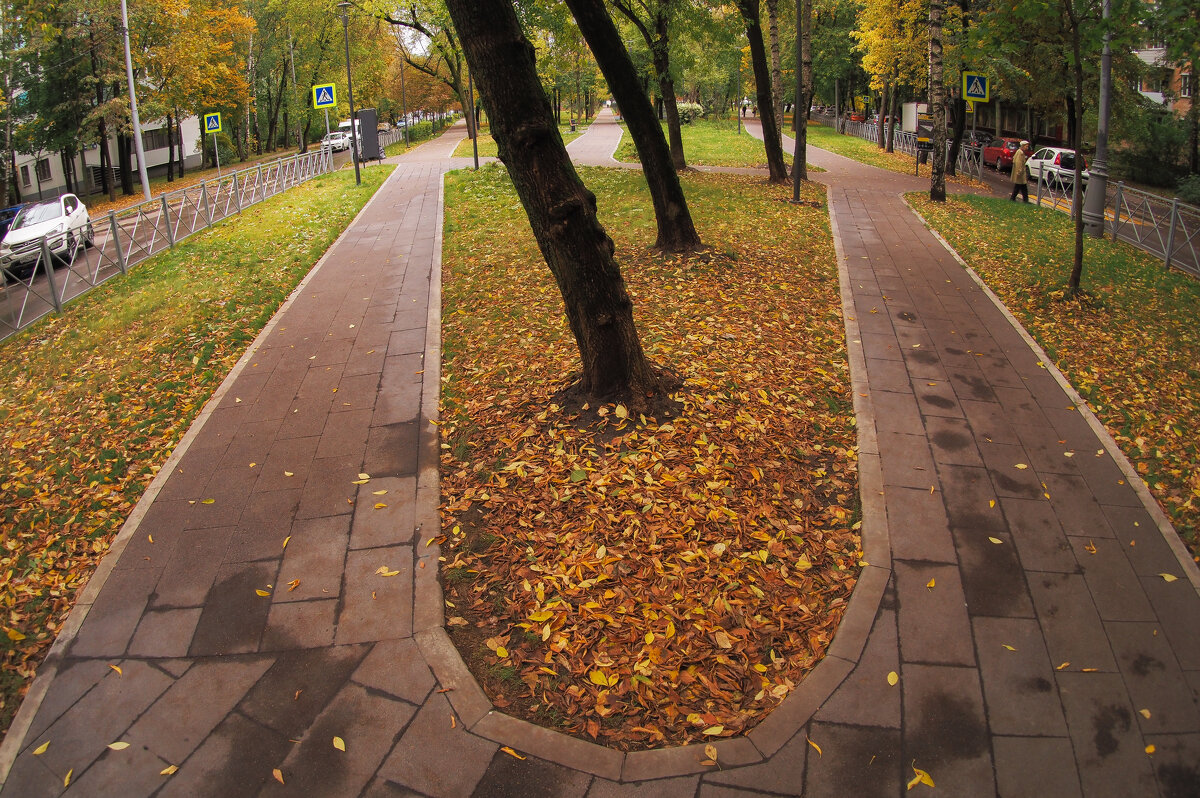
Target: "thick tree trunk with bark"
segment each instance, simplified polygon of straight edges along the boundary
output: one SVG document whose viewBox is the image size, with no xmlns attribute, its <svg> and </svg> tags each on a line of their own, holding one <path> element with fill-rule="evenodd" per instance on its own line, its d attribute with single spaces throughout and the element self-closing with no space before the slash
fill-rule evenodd
<svg viewBox="0 0 1200 798">
<path fill-rule="evenodd" d="M 743 18 L 749 43 L 756 84 L 756 93 L 771 182 L 786 182 L 788 178 L 786 164 L 783 157 L 780 129 L 775 116 L 771 96 L 771 78 L 761 29 L 759 0 L 738 0 L 738 6 Z"/>
<path fill-rule="evenodd" d="M 491 111 L 491 127 L 501 159 L 509 171 L 541 251 L 559 287 L 582 361 L 581 393 L 602 401 L 626 401 L 639 410 L 664 392 L 662 381 L 644 354 L 633 320 L 631 301 L 613 255 L 614 245 L 597 219 L 595 197 L 581 182 L 566 152 L 536 71 L 534 48 L 525 36 L 510 0 L 446 0 L 472 70 Z"/>
<path fill-rule="evenodd" d="M 567 4 L 604 75 L 637 148 L 653 201 L 658 229 L 656 248 L 673 252 L 695 251 L 702 247 L 660 126 L 650 103 L 640 84 L 637 72 L 602 0 L 567 0 Z"/>
<path fill-rule="evenodd" d="M 804 180 L 808 179 L 806 160 L 807 156 L 807 126 L 809 109 L 812 102 L 812 58 L 811 37 L 813 20 L 812 9 L 812 0 L 797 0 L 797 22 L 798 34 L 797 38 L 798 84 L 796 103 L 793 113 L 795 144 L 793 163 L 793 176 Z"/>
<path fill-rule="evenodd" d="M 955 97 L 952 102 L 954 107 L 953 126 L 952 134 L 949 136 L 951 141 L 947 161 L 947 174 L 951 176 L 956 175 L 956 165 L 965 132 L 966 106 L 965 100 L 961 97 Z"/>
<path fill-rule="evenodd" d="M 667 27 L 665 18 L 660 16 L 657 21 L 659 34 L 652 50 L 655 69 L 659 76 L 660 90 L 663 99 L 665 116 L 668 129 L 670 152 L 675 169 L 680 171 L 687 168 L 682 141 L 681 126 L 673 79 L 670 72 L 669 57 L 669 41 Z"/>
<path fill-rule="evenodd" d="M 783 90 L 779 31 L 778 4 L 779 0 L 767 0 L 768 16 L 769 42 L 771 58 L 772 94 L 772 104 L 778 126 L 782 136 L 783 112 Z"/>
<path fill-rule="evenodd" d="M 944 6 L 944 0 L 931 0 L 929 16 L 929 92 L 930 98 L 929 109 L 933 123 L 933 150 L 932 154 L 930 198 L 934 201 L 944 202 L 946 198 L 945 181 L 946 134 L 945 109 L 945 91 L 943 80 L 942 22 Z"/>
<path fill-rule="evenodd" d="M 121 173 L 121 186 L 123 195 L 129 196 L 134 194 L 132 174 L 132 166 L 131 149 L 132 141 L 130 136 L 125 134 L 119 134 L 117 138 L 118 159 Z"/>
</svg>

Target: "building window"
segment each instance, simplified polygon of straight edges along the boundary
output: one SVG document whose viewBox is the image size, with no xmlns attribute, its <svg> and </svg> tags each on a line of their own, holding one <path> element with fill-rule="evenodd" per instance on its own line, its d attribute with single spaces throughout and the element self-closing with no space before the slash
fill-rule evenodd
<svg viewBox="0 0 1200 798">
<path fill-rule="evenodd" d="M 37 162 L 36 170 L 38 179 L 41 181 L 49 181 L 51 177 L 50 159 L 42 159 Z"/>
<path fill-rule="evenodd" d="M 1181 73 L 1181 79 L 1180 98 L 1188 98 L 1192 97 L 1191 84 L 1192 75 L 1189 73 Z"/>
<path fill-rule="evenodd" d="M 21 174 L 22 185 L 25 189 L 31 187 L 31 178 L 28 164 L 26 164 L 21 166 L 20 170 Z"/>
<path fill-rule="evenodd" d="M 166 149 L 170 143 L 169 134 L 165 128 L 143 131 L 143 145 L 145 150 Z M 176 146 L 182 150 L 182 140 L 181 135 L 177 133 L 176 138 Z"/>
</svg>

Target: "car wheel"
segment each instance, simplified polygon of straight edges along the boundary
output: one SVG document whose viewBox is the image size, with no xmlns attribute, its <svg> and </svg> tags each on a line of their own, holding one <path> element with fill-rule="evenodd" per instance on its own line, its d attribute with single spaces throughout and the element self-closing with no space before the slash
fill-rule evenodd
<svg viewBox="0 0 1200 798">
<path fill-rule="evenodd" d="M 995 168 L 997 172 L 1002 172 L 1002 159 L 998 156 L 995 164 Z"/>
<path fill-rule="evenodd" d="M 94 229 L 91 223 L 89 222 L 84 229 L 84 242 L 85 248 L 90 248 L 94 246 Z"/>
</svg>

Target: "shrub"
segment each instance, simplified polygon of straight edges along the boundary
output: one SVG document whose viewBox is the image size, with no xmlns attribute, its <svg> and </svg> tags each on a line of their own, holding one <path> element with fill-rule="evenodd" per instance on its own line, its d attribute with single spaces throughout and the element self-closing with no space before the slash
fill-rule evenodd
<svg viewBox="0 0 1200 798">
<path fill-rule="evenodd" d="M 705 115 L 704 109 L 700 104 L 691 102 L 678 103 L 678 111 L 681 124 L 688 124 Z"/>
<path fill-rule="evenodd" d="M 1177 187 L 1177 194 L 1180 200 L 1188 204 L 1200 206 L 1200 175 L 1194 174 L 1180 181 Z"/>
</svg>

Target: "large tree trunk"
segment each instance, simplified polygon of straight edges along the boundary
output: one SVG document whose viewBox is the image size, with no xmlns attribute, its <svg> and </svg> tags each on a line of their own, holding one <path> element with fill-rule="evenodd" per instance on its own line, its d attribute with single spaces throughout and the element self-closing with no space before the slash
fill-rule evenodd
<svg viewBox="0 0 1200 798">
<path fill-rule="evenodd" d="M 767 0 L 768 16 L 769 43 L 771 59 L 770 63 L 772 82 L 771 88 L 772 104 L 778 126 L 782 136 L 783 112 L 783 90 L 780 47 L 779 32 L 778 5 L 779 0 Z"/>
<path fill-rule="evenodd" d="M 636 146 L 650 190 L 656 215 L 657 235 L 656 248 L 673 252 L 694 251 L 702 247 L 668 149 L 654 111 L 640 85 L 638 75 L 602 0 L 567 0 L 567 4 L 604 75 Z"/>
<path fill-rule="evenodd" d="M 131 149 L 132 141 L 130 136 L 125 134 L 119 134 L 117 138 L 118 160 L 121 173 L 121 187 L 123 195 L 129 196 L 134 194 L 132 174 L 132 166 Z"/>
<path fill-rule="evenodd" d="M 798 88 L 795 107 L 793 113 L 793 125 L 795 133 L 795 143 L 793 163 L 793 178 L 807 180 L 807 129 L 808 115 L 812 100 L 812 51 L 811 44 L 812 22 L 812 0 L 797 0 L 797 27 L 798 31 L 797 58 L 799 69 L 797 70 Z"/>
<path fill-rule="evenodd" d="M 656 29 L 656 42 L 651 46 L 655 69 L 659 76 L 660 89 L 664 103 L 664 109 L 668 130 L 670 151 L 675 170 L 687 169 L 683 147 L 679 114 L 674 85 L 670 70 L 669 55 L 669 36 L 668 21 L 665 15 L 660 13 L 655 19 Z"/>
<path fill-rule="evenodd" d="M 1084 237 L 1082 176 L 1081 135 L 1083 121 L 1084 89 L 1084 66 L 1081 61 L 1081 24 L 1075 13 L 1071 0 L 1063 0 L 1067 8 L 1068 18 L 1071 24 L 1074 82 L 1074 97 L 1067 98 L 1071 100 L 1071 148 L 1076 152 L 1073 187 L 1072 208 L 1071 214 L 1074 224 L 1074 243 L 1073 264 L 1069 282 L 1069 292 L 1076 295 L 1080 290 L 1084 251 Z"/>
<path fill-rule="evenodd" d="M 886 120 L 889 96 L 891 87 L 888 81 L 884 80 L 883 86 L 881 90 L 879 112 L 877 126 L 877 146 L 882 149 L 886 147 Z"/>
<path fill-rule="evenodd" d="M 775 116 L 771 95 L 771 80 L 761 28 L 759 0 L 738 0 L 738 7 L 744 20 L 749 43 L 756 84 L 756 93 L 771 182 L 786 182 L 788 178 L 786 164 L 783 157 L 780 129 Z"/>
<path fill-rule="evenodd" d="M 636 409 L 650 407 L 649 399 L 664 393 L 663 383 L 644 354 L 633 319 L 632 304 L 613 254 L 615 247 L 596 217 L 596 197 L 582 184 L 566 152 L 536 71 L 534 48 L 525 36 L 510 0 L 447 0 L 447 5 L 473 71 L 487 100 L 500 158 L 507 167 L 541 251 L 563 297 L 567 318 L 580 353 L 583 368 L 578 390 L 601 401 L 627 401 Z"/>
<path fill-rule="evenodd" d="M 944 0 L 931 0 L 929 16 L 929 92 L 930 98 L 929 109 L 933 123 L 933 149 L 932 156 L 930 198 L 934 201 L 944 202 L 946 198 L 945 180 L 946 132 L 943 72 L 942 23 Z"/>
</svg>

